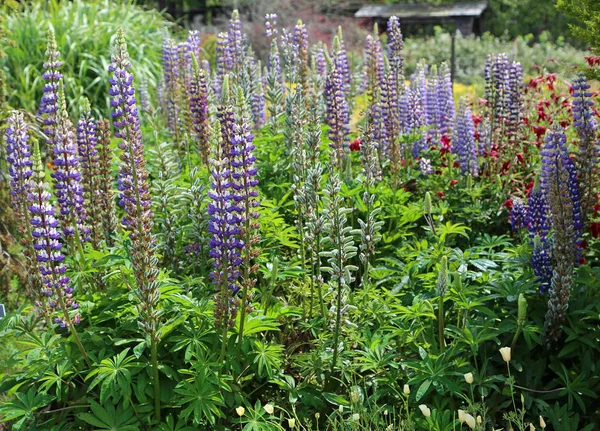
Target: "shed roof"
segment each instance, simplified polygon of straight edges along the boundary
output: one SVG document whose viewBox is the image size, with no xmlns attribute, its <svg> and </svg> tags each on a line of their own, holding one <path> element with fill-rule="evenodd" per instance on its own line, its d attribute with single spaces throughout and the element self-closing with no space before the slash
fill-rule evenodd
<svg viewBox="0 0 600 431">
<path fill-rule="evenodd" d="M 355 17 L 364 18 L 388 18 L 392 16 L 396 16 L 401 19 L 416 19 L 439 18 L 466 17 L 479 17 L 484 12 L 488 5 L 487 1 L 480 1 L 476 2 L 466 2 L 441 5 L 437 6 L 425 4 L 408 4 L 386 5 L 377 5 L 371 4 L 362 6 L 355 14 Z"/>
</svg>

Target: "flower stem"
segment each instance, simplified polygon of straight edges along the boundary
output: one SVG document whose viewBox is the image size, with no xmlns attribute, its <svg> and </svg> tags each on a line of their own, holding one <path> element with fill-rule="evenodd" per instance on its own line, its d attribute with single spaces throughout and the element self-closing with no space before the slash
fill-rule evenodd
<svg viewBox="0 0 600 431">
<path fill-rule="evenodd" d="M 157 345 L 157 341 L 153 338 L 151 342 L 151 355 L 153 374 L 154 399 L 155 411 L 155 417 L 158 423 L 161 419 L 161 412 L 160 389 L 159 372 L 158 368 Z"/>
</svg>

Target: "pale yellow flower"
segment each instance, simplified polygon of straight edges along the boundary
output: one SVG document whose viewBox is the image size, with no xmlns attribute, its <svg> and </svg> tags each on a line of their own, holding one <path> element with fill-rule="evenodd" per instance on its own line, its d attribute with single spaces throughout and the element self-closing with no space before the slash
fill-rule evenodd
<svg viewBox="0 0 600 431">
<path fill-rule="evenodd" d="M 464 420 L 465 418 L 465 422 L 469 427 L 470 429 L 474 429 L 476 425 L 476 421 L 474 417 L 473 416 L 469 414 L 465 414 Z"/>
<path fill-rule="evenodd" d="M 471 372 L 464 374 L 464 376 L 465 381 L 469 384 L 472 384 L 474 381 L 474 377 L 472 373 Z"/>
<path fill-rule="evenodd" d="M 431 410 L 424 404 L 422 404 L 418 406 L 422 413 L 425 417 L 430 417 L 431 413 Z"/>
<path fill-rule="evenodd" d="M 478 415 L 476 419 L 478 424 L 482 424 L 482 419 L 481 415 Z"/>
<path fill-rule="evenodd" d="M 356 413 L 355 412 L 352 416 L 352 421 L 357 422 L 360 420 L 360 414 Z"/>
<path fill-rule="evenodd" d="M 500 351 L 500 352 L 504 361 L 508 364 L 511 360 L 511 348 L 509 347 L 504 347 L 498 350 Z"/>
<path fill-rule="evenodd" d="M 535 427 L 532 422 L 531 424 L 530 422 L 529 426 L 529 430 L 531 431 L 535 431 Z"/>
<path fill-rule="evenodd" d="M 274 406 L 271 404 L 267 404 L 264 406 L 264 410 L 269 414 L 273 414 L 274 410 Z"/>
<path fill-rule="evenodd" d="M 241 406 L 240 406 L 235 409 L 238 415 L 238 416 L 242 417 L 243 416 L 245 412 L 245 408 Z"/>
<path fill-rule="evenodd" d="M 465 421 L 465 414 L 466 412 L 460 409 L 458 411 L 458 418 L 461 424 L 463 424 Z"/>
<path fill-rule="evenodd" d="M 542 416 L 540 414 L 539 418 L 540 426 L 543 430 L 544 429 L 546 428 L 546 424 Z"/>
<path fill-rule="evenodd" d="M 294 418 L 290 418 L 289 420 L 288 418 L 288 425 L 290 429 L 291 429 L 295 428 L 296 422 Z"/>
<path fill-rule="evenodd" d="M 409 395 L 410 393 L 410 388 L 408 384 L 404 384 L 403 390 L 404 394 Z"/>
</svg>

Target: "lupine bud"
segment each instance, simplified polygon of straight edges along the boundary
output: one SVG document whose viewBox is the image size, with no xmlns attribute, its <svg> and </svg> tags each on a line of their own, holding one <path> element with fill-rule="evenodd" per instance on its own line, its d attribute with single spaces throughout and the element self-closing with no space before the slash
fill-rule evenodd
<svg viewBox="0 0 600 431">
<path fill-rule="evenodd" d="M 289 418 L 288 421 L 288 425 L 290 429 L 294 429 L 296 424 L 296 422 L 294 418 Z"/>
<path fill-rule="evenodd" d="M 235 409 L 237 414 L 239 414 L 237 415 L 241 417 L 243 416 L 245 412 L 245 408 L 241 406 L 240 406 Z"/>
<path fill-rule="evenodd" d="M 438 272 L 437 289 L 437 293 L 439 297 L 444 297 L 449 283 L 448 270 L 448 260 L 447 256 L 442 256 L 440 263 L 440 266 Z"/>
<path fill-rule="evenodd" d="M 544 429 L 546 428 L 546 424 L 542 416 L 540 414 L 539 419 L 540 426 L 543 430 Z"/>
<path fill-rule="evenodd" d="M 409 395 L 410 393 L 410 388 L 408 384 L 404 384 L 403 391 L 404 394 Z"/>
<path fill-rule="evenodd" d="M 460 423 L 463 424 L 465 422 L 465 418 L 466 412 L 464 410 L 460 409 L 456 412 L 458 413 L 458 418 Z"/>
<path fill-rule="evenodd" d="M 271 404 L 267 404 L 264 406 L 264 410 L 269 414 L 273 414 L 274 410 L 274 406 Z"/>
<path fill-rule="evenodd" d="M 429 191 L 427 191 L 424 198 L 423 209 L 424 213 L 428 215 L 430 215 L 432 212 L 432 203 L 431 196 Z"/>
<path fill-rule="evenodd" d="M 509 347 L 504 347 L 498 350 L 500 351 L 503 360 L 508 364 L 511 360 L 511 348 Z"/>
<path fill-rule="evenodd" d="M 429 417 L 431 416 L 431 410 L 424 404 L 422 404 L 418 406 L 423 415 L 428 418 Z"/>
<path fill-rule="evenodd" d="M 474 381 L 474 377 L 472 373 L 471 372 L 464 374 L 464 376 L 465 381 L 469 384 L 472 384 Z"/>
<path fill-rule="evenodd" d="M 520 293 L 518 299 L 518 314 L 517 321 L 519 326 L 521 327 L 524 325 L 527 315 L 527 300 L 523 294 L 524 293 Z"/>
<path fill-rule="evenodd" d="M 475 418 L 471 415 L 467 413 L 464 416 L 464 420 L 469 427 L 470 429 L 474 429 L 476 426 L 476 422 Z"/>
</svg>

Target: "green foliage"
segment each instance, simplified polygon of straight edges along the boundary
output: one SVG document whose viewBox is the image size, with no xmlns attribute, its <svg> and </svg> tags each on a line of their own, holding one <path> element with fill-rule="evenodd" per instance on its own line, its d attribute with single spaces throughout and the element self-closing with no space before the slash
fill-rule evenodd
<svg viewBox="0 0 600 431">
<path fill-rule="evenodd" d="M 43 82 L 42 78 L 44 55 L 46 48 L 48 27 L 54 29 L 63 67 L 61 71 L 64 75 L 65 89 L 70 111 L 78 114 L 84 98 L 89 98 L 93 110 L 108 117 L 108 68 L 112 37 L 120 26 L 124 29 L 138 82 L 145 80 L 154 89 L 161 74 L 160 59 L 162 36 L 172 25 L 157 12 L 143 9 L 130 1 L 115 2 L 108 0 L 61 2 L 53 0 L 48 2 L 24 2 L 15 10 L 8 13 L 2 26 L 8 30 L 10 37 L 4 47 L 7 56 L 0 58 L 0 67 L 4 70 L 8 84 L 8 101 L 11 106 L 36 113 L 41 98 Z"/>
</svg>

